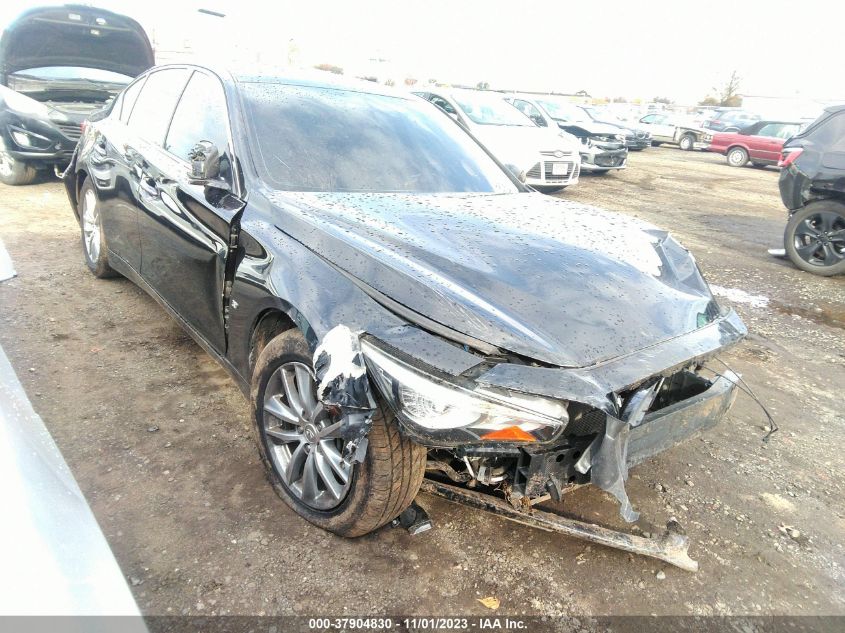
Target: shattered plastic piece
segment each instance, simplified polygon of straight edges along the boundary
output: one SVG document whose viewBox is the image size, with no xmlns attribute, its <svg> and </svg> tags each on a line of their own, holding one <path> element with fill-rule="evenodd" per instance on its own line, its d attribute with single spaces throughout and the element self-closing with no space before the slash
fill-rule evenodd
<svg viewBox="0 0 845 633">
<path fill-rule="evenodd" d="M 653 402 L 661 383 L 658 381 L 638 391 L 630 397 L 620 417 L 608 415 L 604 435 L 596 438 L 585 451 L 574 467 L 584 475 L 590 470 L 591 483 L 613 495 L 620 504 L 620 514 L 625 521 L 630 523 L 639 519 L 639 513 L 633 509 L 625 489 L 625 482 L 628 477 L 627 454 L 630 431 L 641 423 L 648 409 Z"/>
<path fill-rule="evenodd" d="M 491 596 L 491 597 L 480 598 L 476 600 L 489 609 L 494 610 L 498 609 L 500 605 L 499 599 Z"/>
<path fill-rule="evenodd" d="M 349 463 L 363 461 L 367 446 L 366 437 L 370 430 L 376 406 L 371 390 L 358 335 L 354 334 L 349 328 L 343 325 L 338 325 L 328 332 L 317 347 L 314 354 L 314 365 L 317 382 L 317 398 L 328 407 L 334 407 L 340 410 L 341 424 L 339 430 L 340 436 L 348 440 L 344 457 Z"/>
</svg>

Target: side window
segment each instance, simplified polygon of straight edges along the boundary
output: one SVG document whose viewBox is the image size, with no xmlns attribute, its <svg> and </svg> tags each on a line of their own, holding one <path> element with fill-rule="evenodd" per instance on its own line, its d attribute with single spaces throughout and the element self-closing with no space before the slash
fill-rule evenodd
<svg viewBox="0 0 845 633">
<path fill-rule="evenodd" d="M 136 101 L 129 118 L 128 125 L 136 134 L 153 143 L 162 144 L 176 104 L 187 80 L 189 71 L 185 69 L 168 69 L 155 72 L 149 75 L 140 95 Z"/>
<path fill-rule="evenodd" d="M 194 72 L 184 91 L 174 113 L 164 145 L 166 150 L 183 160 L 188 161 L 191 149 L 200 141 L 211 141 L 225 158 L 228 148 L 228 119 L 225 94 L 219 80 L 201 72 Z"/>
<path fill-rule="evenodd" d="M 136 81 L 126 88 L 122 94 L 121 99 L 119 115 L 119 119 L 124 123 L 127 122 L 140 92 L 147 78 L 145 77 Z"/>
<path fill-rule="evenodd" d="M 769 123 L 764 125 L 755 133 L 759 136 L 772 137 L 780 137 L 780 133 L 784 125 L 777 123 Z"/>
<path fill-rule="evenodd" d="M 526 115 L 533 119 L 541 119 L 543 118 L 541 114 L 537 108 L 532 104 L 522 100 L 516 100 L 513 102 L 521 112 Z"/>
<path fill-rule="evenodd" d="M 814 129 L 810 135 L 813 141 L 817 143 L 828 151 L 845 151 L 845 112 L 841 112 L 830 116 Z"/>
<path fill-rule="evenodd" d="M 656 123 L 657 115 L 653 114 L 640 118 L 640 122 L 646 124 L 652 124 Z"/>
<path fill-rule="evenodd" d="M 437 106 L 448 114 L 455 116 L 457 114 L 455 110 L 448 101 L 436 95 L 431 95 L 429 100 Z"/>
</svg>

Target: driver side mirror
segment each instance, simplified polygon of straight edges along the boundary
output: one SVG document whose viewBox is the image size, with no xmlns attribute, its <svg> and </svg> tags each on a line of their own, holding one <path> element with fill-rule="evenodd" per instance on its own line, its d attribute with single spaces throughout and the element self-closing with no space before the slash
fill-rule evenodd
<svg viewBox="0 0 845 633">
<path fill-rule="evenodd" d="M 220 165 L 221 159 L 219 149 L 209 141 L 200 141 L 190 150 L 189 157 L 191 165 L 189 172 L 189 183 L 199 185 L 209 186 L 228 190 L 229 186 L 220 176 Z"/>
</svg>

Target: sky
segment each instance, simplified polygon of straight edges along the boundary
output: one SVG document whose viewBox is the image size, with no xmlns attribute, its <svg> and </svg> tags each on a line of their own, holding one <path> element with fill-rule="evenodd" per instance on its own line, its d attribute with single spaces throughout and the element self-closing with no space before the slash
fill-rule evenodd
<svg viewBox="0 0 845 633">
<path fill-rule="evenodd" d="M 345 68 L 345 74 L 373 74 L 399 82 L 406 77 L 472 85 L 485 80 L 492 88 L 567 92 L 585 90 L 594 97 L 667 98 L 682 104 L 694 104 L 723 86 L 735 69 L 740 77 L 741 94 L 845 100 L 845 75 L 840 66 L 844 2 L 817 0 L 741 0 L 727 1 L 646 0 L 579 2 L 492 0 L 361 1 L 209 0 L 204 1 L 100 0 L 94 5 L 128 14 L 140 21 L 155 42 L 161 59 L 189 47 L 197 58 L 239 59 L 261 63 L 294 61 L 297 65 L 332 64 Z M 21 8 L 43 3 L 26 0 L 0 9 L 3 24 Z M 227 14 L 221 19 L 196 12 L 201 7 Z"/>
</svg>

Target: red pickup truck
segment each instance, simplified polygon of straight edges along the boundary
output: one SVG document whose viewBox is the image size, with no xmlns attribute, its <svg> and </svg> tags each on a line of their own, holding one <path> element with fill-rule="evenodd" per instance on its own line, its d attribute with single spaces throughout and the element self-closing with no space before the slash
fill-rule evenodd
<svg viewBox="0 0 845 633">
<path fill-rule="evenodd" d="M 742 167 L 750 162 L 756 167 L 768 165 L 776 165 L 779 160 L 784 142 L 800 130 L 802 123 L 796 122 L 772 121 L 759 121 L 738 132 L 723 132 L 713 134 L 708 150 L 726 155 L 728 164 L 735 167 Z"/>
</svg>

